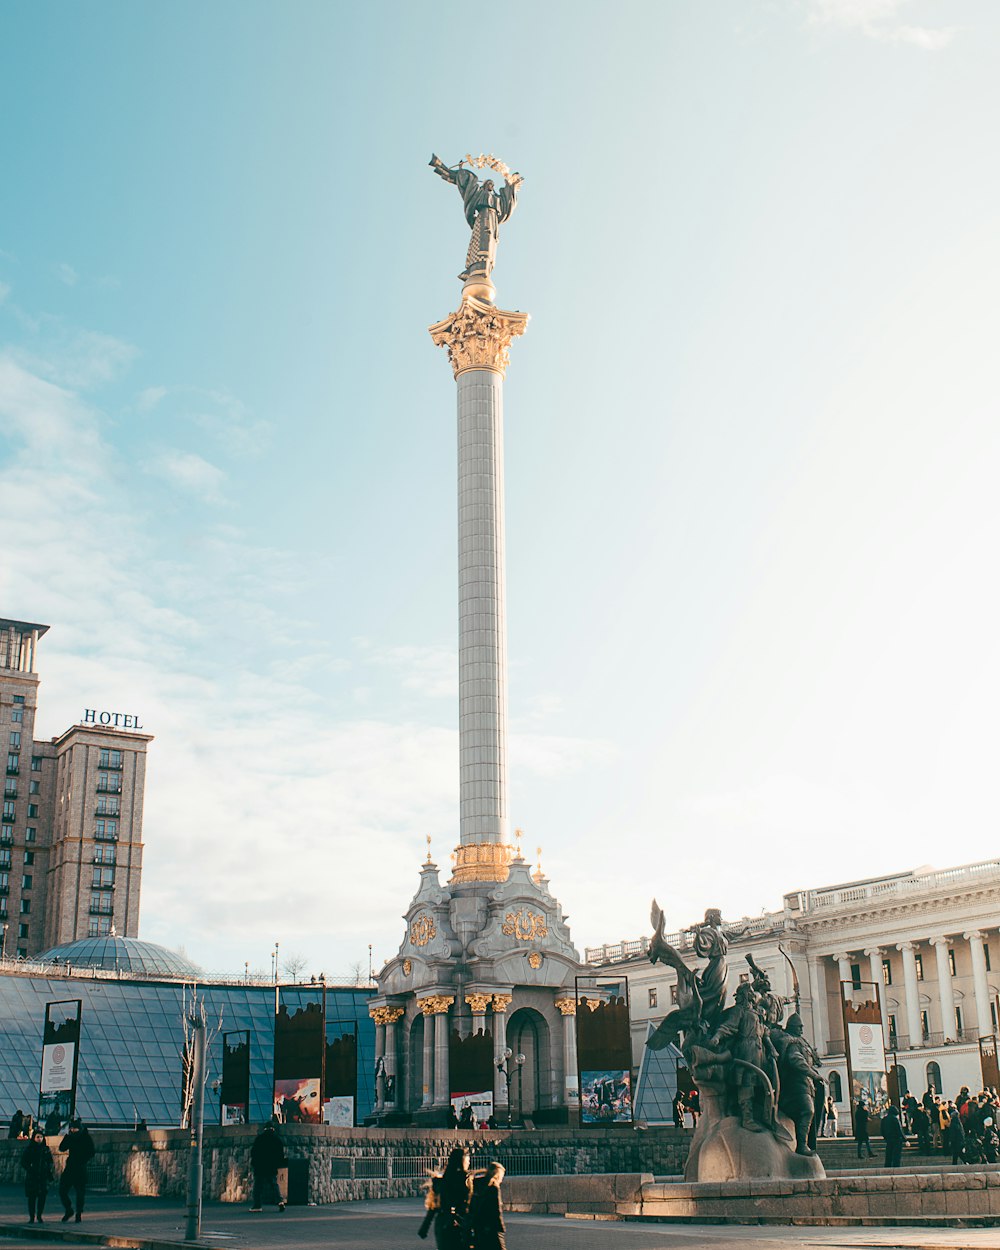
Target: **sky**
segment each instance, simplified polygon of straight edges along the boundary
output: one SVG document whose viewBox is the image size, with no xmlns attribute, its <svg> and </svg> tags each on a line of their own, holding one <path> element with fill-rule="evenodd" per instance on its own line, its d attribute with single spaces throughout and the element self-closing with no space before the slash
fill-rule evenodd
<svg viewBox="0 0 1000 1250">
<path fill-rule="evenodd" d="M 273 945 L 334 977 L 396 952 L 428 837 L 443 869 L 458 838 L 456 465 L 453 375 L 425 330 L 456 307 L 468 233 L 458 197 L 426 164 L 492 151 L 525 178 L 515 215 L 502 229 L 495 274 L 498 305 L 532 314 L 504 384 L 512 816 L 563 905 L 578 949 L 646 933 L 652 893 L 678 929 L 717 905 L 732 919 L 780 907 L 784 892 L 928 865 L 943 867 L 996 856 L 1000 686 L 998 330 L 1000 167 L 995 159 L 1000 9 L 992 0 L 740 0 L 508 3 L 487 12 L 454 3 L 7 1 L 0 20 L 0 615 L 50 624 L 40 650 L 39 737 L 59 734 L 90 706 L 137 713 L 149 733 L 141 936 L 185 951 L 208 970 L 268 969 Z"/>
</svg>

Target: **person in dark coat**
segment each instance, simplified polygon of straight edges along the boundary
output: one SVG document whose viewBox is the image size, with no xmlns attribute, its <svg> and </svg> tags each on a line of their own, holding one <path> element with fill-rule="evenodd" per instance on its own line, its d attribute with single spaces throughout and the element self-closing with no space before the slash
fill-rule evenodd
<svg viewBox="0 0 1000 1250">
<path fill-rule="evenodd" d="M 918 1141 L 917 1148 L 920 1153 L 931 1153 L 931 1128 L 930 1119 L 926 1110 L 921 1103 L 913 1112 L 911 1118 L 912 1126 L 917 1136 Z"/>
<path fill-rule="evenodd" d="M 945 1149 L 951 1151 L 953 1164 L 958 1164 L 962 1159 L 965 1146 L 965 1135 L 959 1111 L 955 1110 L 951 1114 L 949 1125 L 945 1135 Z"/>
<path fill-rule="evenodd" d="M 272 1122 L 267 1124 L 255 1140 L 251 1148 L 250 1157 L 253 1176 L 253 1187 L 251 1211 L 255 1213 L 260 1212 L 264 1203 L 275 1203 L 280 1213 L 285 1210 L 285 1204 L 281 1197 L 277 1182 L 277 1171 L 286 1163 L 282 1142 Z"/>
<path fill-rule="evenodd" d="M 36 1130 L 31 1140 L 25 1147 L 20 1159 L 20 1166 L 25 1174 L 25 1189 L 30 1223 L 43 1222 L 43 1213 L 49 1187 L 54 1178 L 54 1165 L 51 1153 L 41 1130 Z"/>
<path fill-rule="evenodd" d="M 470 1208 L 469 1225 L 471 1233 L 471 1243 L 476 1250 L 506 1250 L 505 1229 L 500 1189 L 505 1173 L 504 1167 L 497 1162 L 490 1162 L 485 1173 L 476 1176 L 473 1183 L 473 1193 Z"/>
<path fill-rule="evenodd" d="M 19 1108 L 11 1118 L 7 1135 L 9 1140 L 14 1140 L 21 1136 L 24 1123 L 24 1114 Z"/>
<path fill-rule="evenodd" d="M 895 1106 L 890 1106 L 885 1116 L 881 1122 L 881 1130 L 885 1145 L 885 1168 L 892 1168 L 900 1166 L 904 1141 L 904 1135 L 900 1119 L 899 1109 Z"/>
<path fill-rule="evenodd" d="M 74 1206 L 70 1199 L 70 1191 L 74 1192 L 76 1197 L 75 1216 L 76 1222 L 81 1222 L 86 1192 L 87 1166 L 95 1153 L 93 1142 L 88 1132 L 79 1120 L 73 1120 L 58 1149 L 68 1155 L 59 1184 L 59 1195 L 64 1207 L 63 1223 L 74 1217 Z"/>
<path fill-rule="evenodd" d="M 450 1152 L 444 1172 L 431 1178 L 426 1201 L 427 1214 L 418 1231 L 420 1238 L 426 1238 L 433 1223 L 437 1250 L 466 1250 L 468 1243 L 466 1223 L 472 1192 L 472 1178 L 469 1171 L 469 1156 L 466 1148 L 458 1147 Z"/>
<path fill-rule="evenodd" d="M 874 1157 L 874 1152 L 871 1147 L 869 1131 L 869 1123 L 870 1115 L 864 1099 L 859 1099 L 854 1108 L 855 1137 L 857 1145 L 857 1155 L 859 1159 L 863 1157 L 862 1152 L 863 1148 L 867 1150 L 867 1157 Z"/>
</svg>

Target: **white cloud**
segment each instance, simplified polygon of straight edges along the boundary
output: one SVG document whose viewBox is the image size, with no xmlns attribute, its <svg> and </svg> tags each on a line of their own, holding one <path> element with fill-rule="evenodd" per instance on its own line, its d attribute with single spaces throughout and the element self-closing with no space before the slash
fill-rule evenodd
<svg viewBox="0 0 1000 1250">
<path fill-rule="evenodd" d="M 0 305 L 6 300 L 10 293 L 11 289 L 10 285 L 0 281 Z"/>
<path fill-rule="evenodd" d="M 200 497 L 203 501 L 216 504 L 222 502 L 226 473 L 197 454 L 173 449 L 165 451 L 153 459 L 146 461 L 144 467 L 147 472 L 162 479 L 170 485 Z"/>
<path fill-rule="evenodd" d="M 61 319 L 48 316 L 33 319 L 25 315 L 21 319 L 32 334 L 30 347 L 9 348 L 9 354 L 19 360 L 27 369 L 71 388 L 90 389 L 111 381 L 130 364 L 137 354 L 134 347 L 110 335 L 67 326 Z"/>
<path fill-rule="evenodd" d="M 454 648 L 445 647 L 402 645 L 374 648 L 363 638 L 355 641 L 360 648 L 364 663 L 396 671 L 403 688 L 433 698 L 458 698 L 458 659 Z"/>
<path fill-rule="evenodd" d="M 947 46 L 956 34 L 955 27 L 931 27 L 910 24 L 899 20 L 903 10 L 909 7 L 911 0 L 807 0 L 806 5 L 809 21 L 814 24 L 833 26 L 855 31 L 875 40 L 885 42 L 908 43 L 928 51 L 938 51 Z"/>
<path fill-rule="evenodd" d="M 167 393 L 167 388 L 162 386 L 145 387 L 137 396 L 136 405 L 139 411 L 145 413 L 154 409 Z"/>
<path fill-rule="evenodd" d="M 69 286 L 75 286 L 79 279 L 79 275 L 72 266 L 67 263 L 63 262 L 55 266 L 55 272 L 60 281 Z"/>
</svg>

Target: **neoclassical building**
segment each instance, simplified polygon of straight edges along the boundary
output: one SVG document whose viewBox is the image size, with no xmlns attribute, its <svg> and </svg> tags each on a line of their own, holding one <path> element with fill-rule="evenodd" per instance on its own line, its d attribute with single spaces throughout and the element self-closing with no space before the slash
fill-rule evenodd
<svg viewBox="0 0 1000 1250">
<path fill-rule="evenodd" d="M 794 1000 L 796 980 L 805 1028 L 822 1056 L 844 1104 L 848 1093 L 840 983 L 861 989 L 866 982 L 879 984 L 885 1035 L 909 1089 L 920 1094 L 929 1085 L 951 1096 L 964 1084 L 977 1088 L 982 1082 L 978 1039 L 997 1033 L 1000 1004 L 1000 859 L 940 870 L 920 869 L 836 886 L 787 893 L 782 910 L 732 923 L 735 935 L 730 948 L 731 983 L 746 972 L 747 952 L 768 972 L 776 991 Z M 676 974 L 646 958 L 647 938 L 586 949 L 586 962 L 594 971 L 624 973 L 630 982 L 634 1062 L 639 1065 L 649 1024 L 664 1017 L 676 992 Z M 675 934 L 675 945 L 684 948 L 685 935 Z"/>
</svg>

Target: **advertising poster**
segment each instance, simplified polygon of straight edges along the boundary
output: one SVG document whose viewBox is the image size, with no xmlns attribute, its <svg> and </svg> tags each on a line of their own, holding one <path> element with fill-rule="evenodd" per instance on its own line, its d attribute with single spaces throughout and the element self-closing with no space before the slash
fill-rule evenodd
<svg viewBox="0 0 1000 1250">
<path fill-rule="evenodd" d="M 223 1125 L 248 1123 L 249 1114 L 250 1074 L 250 1031 L 223 1033 L 223 1048 L 220 1098 L 221 1110 L 220 1120 Z"/>
<path fill-rule="evenodd" d="M 323 1107 L 323 1123 L 333 1126 L 349 1128 L 355 1126 L 355 1098 L 347 1096 L 333 1096 L 326 1100 Z"/>
<path fill-rule="evenodd" d="M 358 1055 L 357 1030 L 356 1022 L 327 1021 L 326 1041 L 324 1101 L 323 1121 L 342 1127 L 354 1127 L 358 1092 L 357 1081 Z"/>
<path fill-rule="evenodd" d="M 47 1123 L 52 1132 L 56 1132 L 72 1118 L 75 1111 L 75 1099 L 80 1037 L 82 1000 L 54 1001 L 46 1005 L 43 1029 L 38 1118 L 44 1127 Z"/>
<path fill-rule="evenodd" d="M 494 1113 L 494 1098 L 492 1089 L 473 1092 L 453 1093 L 451 1097 L 451 1102 L 461 1126 L 463 1113 L 468 1107 L 467 1118 L 471 1113 L 474 1123 L 467 1123 L 461 1127 L 477 1127 L 486 1123 Z"/>
<path fill-rule="evenodd" d="M 627 978 L 603 978 L 581 977 L 576 979 L 576 1036 L 581 1115 L 581 1124 L 630 1122 L 633 1118 L 632 1075 L 632 1049 Z"/>
<path fill-rule="evenodd" d="M 581 1119 L 583 1123 L 594 1123 L 631 1122 L 632 1116 L 631 1071 L 626 1069 L 612 1071 L 581 1071 Z"/>
<path fill-rule="evenodd" d="M 843 982 L 841 986 L 846 1056 L 851 1087 L 852 1122 L 859 1099 L 864 1099 L 870 1115 L 881 1117 L 890 1104 L 887 1067 L 880 1004 L 880 987 L 874 982 Z"/>
<path fill-rule="evenodd" d="M 320 1123 L 322 1119 L 322 1100 L 326 1052 L 325 1035 L 325 989 L 318 987 L 313 991 L 289 988 L 279 991 L 278 1008 L 275 1019 L 273 1100 L 274 1114 L 281 1123 Z"/>
</svg>

